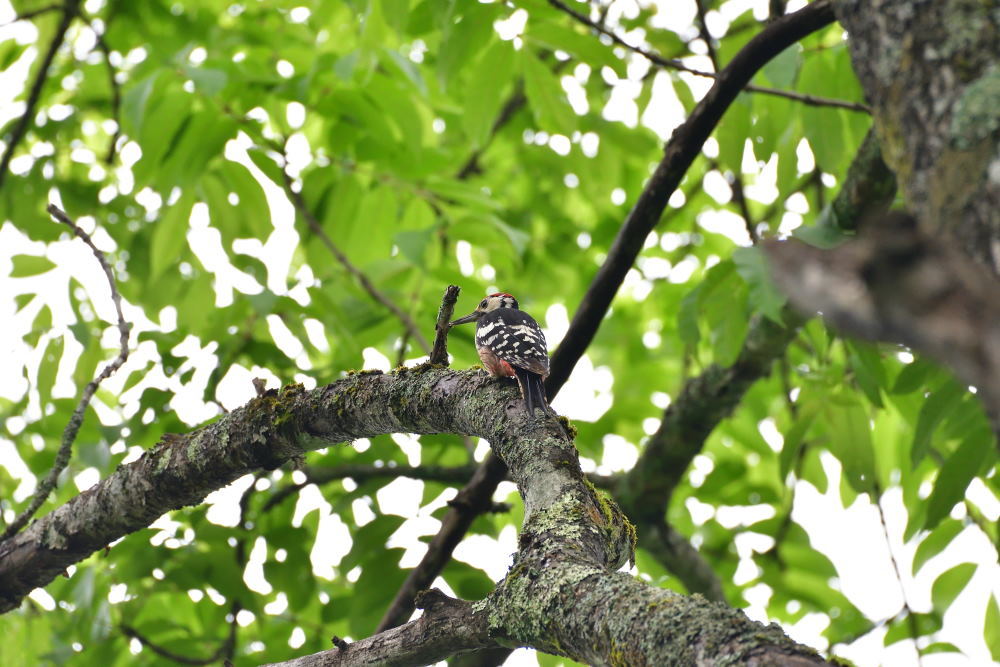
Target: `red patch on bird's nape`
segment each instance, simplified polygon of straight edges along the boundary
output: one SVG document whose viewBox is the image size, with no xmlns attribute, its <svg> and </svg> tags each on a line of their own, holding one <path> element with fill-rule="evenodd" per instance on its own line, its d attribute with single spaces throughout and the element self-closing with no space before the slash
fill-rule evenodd
<svg viewBox="0 0 1000 667">
<path fill-rule="evenodd" d="M 511 298 L 515 298 L 512 294 L 500 292 L 501 293 L 494 293 L 489 295 L 489 297 L 491 297 L 506 296 Z"/>
</svg>

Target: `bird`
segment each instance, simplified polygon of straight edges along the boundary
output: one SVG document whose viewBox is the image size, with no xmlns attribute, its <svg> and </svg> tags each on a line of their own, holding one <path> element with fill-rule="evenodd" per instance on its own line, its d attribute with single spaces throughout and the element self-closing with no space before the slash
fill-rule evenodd
<svg viewBox="0 0 1000 667">
<path fill-rule="evenodd" d="M 475 342 L 478 354 L 486 370 L 494 377 L 516 377 L 526 409 L 533 416 L 537 408 L 549 412 L 543 382 L 549 373 L 549 361 L 545 336 L 538 324 L 530 315 L 520 310 L 517 299 L 509 293 L 500 292 L 489 295 L 481 301 L 473 312 L 449 323 L 450 327 L 476 321 Z"/>
</svg>

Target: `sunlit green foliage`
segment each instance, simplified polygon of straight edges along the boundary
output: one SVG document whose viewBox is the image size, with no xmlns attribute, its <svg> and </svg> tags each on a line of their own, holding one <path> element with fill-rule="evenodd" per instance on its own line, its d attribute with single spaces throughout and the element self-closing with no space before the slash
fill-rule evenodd
<svg viewBox="0 0 1000 667">
<path fill-rule="evenodd" d="M 542 0 L 484 3 L 429 0 L 150 1 L 85 2 L 46 80 L 35 117 L 0 191 L 3 238 L 29 237 L 5 267 L 3 312 L 17 334 L 0 401 L 8 439 L 33 476 L 46 474 L 81 387 L 114 355 L 115 328 L 106 318 L 108 295 L 100 283 L 80 285 L 78 269 L 61 267 L 70 236 L 44 213 L 53 196 L 87 228 L 98 227 L 134 324 L 133 359 L 101 392 L 79 435 L 72 464 L 43 512 L 77 495 L 76 475 L 89 469 L 102 479 L 166 432 L 184 432 L 221 409 L 219 384 L 235 366 L 247 369 L 236 395 L 251 396 L 250 376 L 323 384 L 364 365 L 363 350 L 373 348 L 395 363 L 424 354 L 400 322 L 349 272 L 281 194 L 287 177 L 329 238 L 378 291 L 399 305 L 429 338 L 444 285 L 462 285 L 461 310 L 494 287 L 513 292 L 540 321 L 573 313 L 676 123 L 692 109 L 707 80 L 664 70 L 602 40 Z M 963 590 L 988 575 L 967 562 L 919 584 L 932 603 L 883 618 L 866 618 L 836 581 L 850 576 L 814 547 L 792 506 L 805 484 L 825 493 L 834 483 L 845 508 L 861 495 L 902 497 L 906 512 L 903 569 L 916 572 L 966 530 L 996 545 L 997 526 L 986 518 L 999 495 L 992 435 L 976 399 L 938 367 L 893 348 L 843 340 L 815 319 L 805 325 L 771 375 L 752 387 L 733 416 L 717 428 L 676 493 L 666 518 L 710 561 L 731 604 L 745 607 L 747 590 L 764 584 L 767 615 L 789 625 L 814 612 L 830 619 L 823 634 L 831 647 L 888 624 L 885 644 L 919 635 L 926 652 L 958 650 L 935 639 L 945 612 Z M 380 511 L 374 496 L 392 477 L 322 485 L 326 505 L 295 518 L 296 495 L 270 502 L 298 477 L 282 469 L 243 486 L 243 525 L 219 526 L 204 506 L 181 511 L 89 558 L 45 589 L 59 607 L 49 612 L 34 598 L 4 618 L 3 664 L 135 665 L 171 662 L 129 639 L 124 625 L 168 651 L 196 659 L 215 655 L 237 613 L 236 664 L 280 660 L 329 648 L 329 637 L 370 635 L 406 574 L 397 567 L 403 550 L 385 545 L 405 520 Z M 576 386 L 576 391 L 612 397 L 608 411 L 575 421 L 581 454 L 600 463 L 609 433 L 640 449 L 669 397 L 705 367 L 736 360 L 754 313 L 779 320 L 783 301 L 767 281 L 759 254 L 742 248 L 745 224 L 725 182 L 736 174 L 746 183 L 749 212 L 763 236 L 808 229 L 836 191 L 871 121 L 866 114 L 747 92 L 734 103 L 683 183 L 606 318 L 584 362 L 611 373 L 612 387 Z M 862 101 L 839 26 L 813 35 L 768 64 L 754 82 L 817 96 Z M 656 26 L 652 7 L 622 17 L 613 2 L 612 23 L 671 59 L 704 52 L 693 27 L 679 32 Z M 3 66 L 32 63 L 22 101 L 61 16 L 55 9 L 21 24 L 20 38 L 0 43 Z M 309 466 L 408 463 L 402 448 L 386 435 L 367 448 L 337 447 L 308 457 Z M 309 555 L 330 512 L 349 529 L 352 541 L 318 546 L 347 553 L 332 570 L 313 572 Z M 459 437 L 421 437 L 420 464 L 466 465 L 471 455 Z M 482 569 L 454 560 L 441 576 L 460 597 L 481 598 L 493 584 Z M 762 16 L 732 15 L 716 46 L 722 65 L 759 29 Z M 0 501 L 7 521 L 29 502 L 14 467 L 0 468 Z M 996 598 L 974 611 L 994 658 L 1000 658 Z M 477 519 L 472 532 L 495 537 L 522 518 L 518 508 Z M 684 589 L 649 553 L 638 553 L 639 570 L 659 586 Z M 451 338 L 455 367 L 477 364 L 468 331 Z M 271 590 L 251 589 L 244 574 L 253 551 Z M 450 486 L 427 480 L 420 503 L 428 504 Z M 756 508 L 735 522 L 720 520 L 719 508 Z M 377 515 L 366 524 L 351 507 L 359 499 Z M 755 550 L 736 549 L 741 536 L 753 535 Z M 181 396 L 191 406 L 187 423 L 176 410 Z M 22 14 L 46 3 L 15 2 Z M 884 547 L 858 544 L 881 559 Z M 977 477 L 977 502 L 965 491 Z"/>
</svg>

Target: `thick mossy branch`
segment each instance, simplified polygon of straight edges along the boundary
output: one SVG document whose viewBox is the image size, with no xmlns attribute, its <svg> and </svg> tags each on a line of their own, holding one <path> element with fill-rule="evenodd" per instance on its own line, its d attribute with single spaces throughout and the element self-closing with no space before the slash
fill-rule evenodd
<svg viewBox="0 0 1000 667">
<path fill-rule="evenodd" d="M 120 537 L 145 526 L 165 512 L 202 501 L 206 494 L 253 470 L 275 467 L 310 450 L 359 438 L 397 432 L 427 433 L 450 432 L 488 438 L 495 452 L 506 461 L 525 502 L 525 523 L 511 572 L 490 597 L 474 605 L 435 598 L 424 601 L 433 608 L 423 618 L 342 648 L 296 660 L 294 664 L 427 664 L 461 651 L 494 646 L 497 639 L 510 644 L 530 646 L 598 664 L 689 664 L 692 655 L 707 665 L 777 652 L 821 662 L 810 649 L 796 645 L 778 630 L 753 623 L 739 612 L 697 597 L 684 598 L 613 572 L 632 557 L 635 533 L 618 508 L 585 482 L 574 446 L 560 419 L 527 415 L 515 386 L 475 372 L 443 369 L 427 365 L 391 374 L 359 373 L 308 392 L 298 385 L 265 393 L 213 423 L 185 435 L 170 435 L 137 460 L 0 546 L 0 594 L 5 611 L 15 607 L 33 587 L 44 585 L 66 567 Z"/>
</svg>

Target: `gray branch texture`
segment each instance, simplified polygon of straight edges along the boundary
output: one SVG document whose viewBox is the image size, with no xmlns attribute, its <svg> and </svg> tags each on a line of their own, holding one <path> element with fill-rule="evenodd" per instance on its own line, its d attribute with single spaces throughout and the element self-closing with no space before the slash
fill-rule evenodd
<svg viewBox="0 0 1000 667">
<path fill-rule="evenodd" d="M 455 652 L 493 646 L 527 646 L 593 664 L 803 664 L 825 664 L 815 652 L 788 639 L 777 626 L 753 623 L 741 612 L 697 595 L 687 597 L 643 583 L 617 570 L 633 556 L 635 532 L 617 506 L 585 482 L 572 439 L 560 419 L 527 416 L 515 387 L 476 371 L 454 371 L 428 365 L 392 373 L 362 372 L 310 391 L 296 385 L 265 393 L 215 422 L 184 435 L 168 435 L 141 457 L 0 545 L 0 611 L 11 611 L 33 587 L 44 586 L 68 567 L 123 536 L 146 526 L 165 512 L 200 503 L 207 494 L 254 470 L 274 468 L 310 450 L 395 431 L 423 434 L 449 432 L 486 438 L 507 464 L 524 500 L 525 519 L 513 567 L 488 598 L 473 604 L 424 595 L 425 617 L 354 644 L 296 660 L 296 665 L 423 664 L 446 658 Z"/>
</svg>

